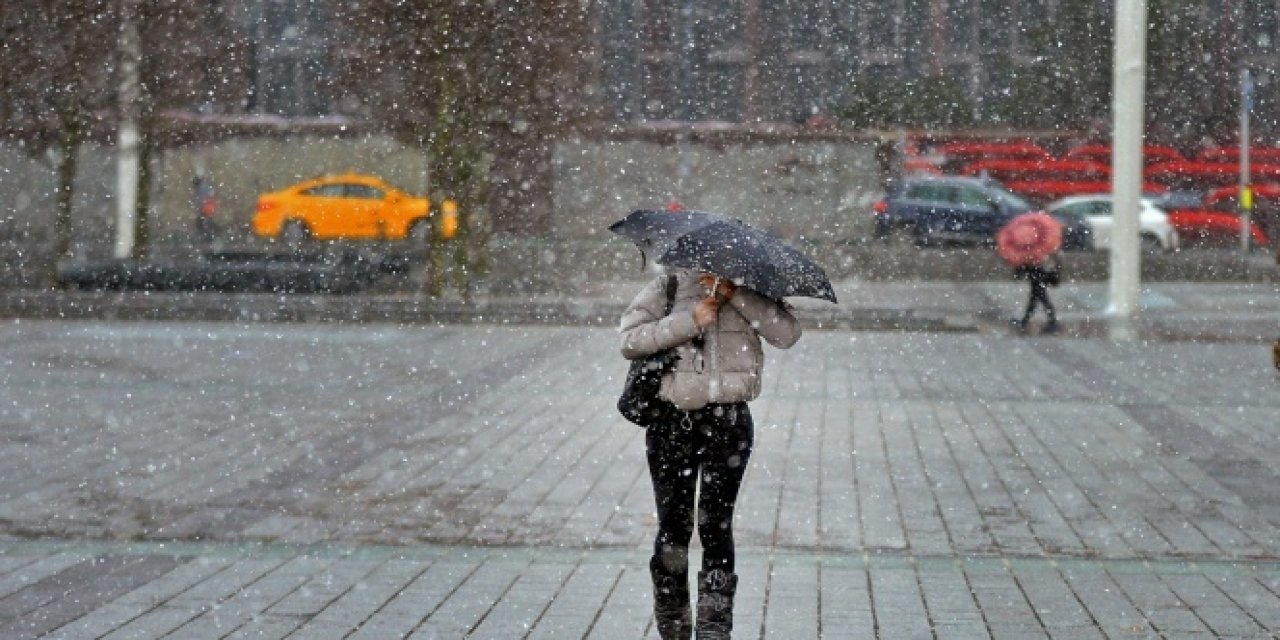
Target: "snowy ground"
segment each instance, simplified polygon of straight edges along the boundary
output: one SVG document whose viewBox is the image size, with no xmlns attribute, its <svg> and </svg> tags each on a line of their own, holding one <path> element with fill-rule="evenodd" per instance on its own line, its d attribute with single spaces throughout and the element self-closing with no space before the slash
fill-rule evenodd
<svg viewBox="0 0 1280 640">
<path fill-rule="evenodd" d="M 359 626 L 368 637 L 458 637 L 471 628 L 480 637 L 539 636 L 638 637 L 646 632 L 644 550 L 655 526 L 639 431 L 611 409 L 624 371 L 611 328 L 22 322 L 0 328 L 0 627 L 19 636 L 72 623 L 60 637 L 159 637 L 182 626 L 175 638 L 274 629 L 266 636 L 338 637 Z M 1276 497 L 1280 379 L 1264 346 L 1249 340 L 1141 342 L 1013 336 L 991 325 L 969 334 L 812 331 L 790 352 L 769 351 L 765 395 L 754 404 L 758 441 L 738 507 L 736 533 L 743 559 L 739 628 L 750 635 L 846 637 L 867 626 L 887 638 L 929 632 L 1013 637 L 1212 634 L 1262 638 L 1280 631 L 1280 502 Z"/>
</svg>

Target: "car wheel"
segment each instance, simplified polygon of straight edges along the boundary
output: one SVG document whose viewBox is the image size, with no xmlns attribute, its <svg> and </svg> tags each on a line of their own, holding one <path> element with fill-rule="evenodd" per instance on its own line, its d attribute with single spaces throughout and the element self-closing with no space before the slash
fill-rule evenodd
<svg viewBox="0 0 1280 640">
<path fill-rule="evenodd" d="M 286 246 L 292 249 L 300 249 L 311 237 L 311 233 L 305 223 L 297 220 L 290 220 L 283 225 L 280 234 L 280 240 Z"/>
<path fill-rule="evenodd" d="M 1148 254 L 1161 252 L 1163 248 L 1159 240 L 1155 235 L 1149 234 L 1140 234 L 1140 247 L 1142 252 Z"/>
<path fill-rule="evenodd" d="M 431 225 L 427 219 L 417 219 L 410 226 L 407 233 L 406 238 L 416 246 L 424 245 L 429 241 L 431 232 Z"/>
<path fill-rule="evenodd" d="M 926 225 L 922 228 L 917 227 L 917 232 L 914 239 L 917 246 L 922 247 L 946 247 L 948 243 L 944 238 L 944 228 L 941 222 L 933 222 Z"/>
<path fill-rule="evenodd" d="M 915 246 L 917 243 L 917 235 L 913 226 L 909 225 L 900 225 L 890 229 L 885 237 L 887 244 L 893 247 L 902 247 Z"/>
</svg>

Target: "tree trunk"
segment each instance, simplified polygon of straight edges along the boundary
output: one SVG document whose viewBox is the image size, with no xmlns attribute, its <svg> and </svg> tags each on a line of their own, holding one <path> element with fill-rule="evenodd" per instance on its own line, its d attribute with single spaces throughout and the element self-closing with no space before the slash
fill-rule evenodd
<svg viewBox="0 0 1280 640">
<path fill-rule="evenodd" d="M 78 164 L 78 151 L 82 137 L 80 125 L 71 119 L 64 121 L 58 138 L 57 189 L 52 253 L 48 267 L 47 283 L 52 289 L 62 286 L 57 274 L 57 265 L 59 261 L 69 257 L 71 244 L 71 225 L 75 180 Z"/>
<path fill-rule="evenodd" d="M 141 261 L 148 259 L 150 246 L 149 219 L 151 175 L 151 158 L 153 151 L 153 142 L 149 122 L 141 128 L 137 149 L 137 175 L 135 205 L 135 211 L 133 216 L 134 232 L 134 241 L 131 253 L 133 259 Z"/>
</svg>

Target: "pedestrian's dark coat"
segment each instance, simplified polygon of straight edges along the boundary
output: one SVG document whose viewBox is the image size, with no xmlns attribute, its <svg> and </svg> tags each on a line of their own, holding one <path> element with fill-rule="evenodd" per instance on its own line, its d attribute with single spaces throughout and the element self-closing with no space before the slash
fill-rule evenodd
<svg viewBox="0 0 1280 640">
<path fill-rule="evenodd" d="M 1047 332 L 1056 330 L 1057 326 L 1056 311 L 1048 296 L 1048 287 L 1058 285 L 1060 280 L 1060 263 L 1056 255 L 1051 258 L 1053 266 L 1048 268 L 1045 264 L 1026 265 L 1015 268 L 1015 278 L 1028 280 L 1030 285 L 1029 298 L 1023 317 L 1019 320 L 1014 323 L 1025 330 L 1033 315 L 1037 305 L 1043 305 L 1048 316 Z"/>
<path fill-rule="evenodd" d="M 1059 279 L 1059 271 L 1057 267 L 1047 268 L 1042 265 L 1023 265 L 1014 270 L 1016 279 L 1028 279 L 1033 287 L 1037 287 L 1057 286 Z"/>
</svg>

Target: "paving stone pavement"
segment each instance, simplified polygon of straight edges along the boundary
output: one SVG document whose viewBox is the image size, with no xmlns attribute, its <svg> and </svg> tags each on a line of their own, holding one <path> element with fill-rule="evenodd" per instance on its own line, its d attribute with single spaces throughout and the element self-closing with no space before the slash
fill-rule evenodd
<svg viewBox="0 0 1280 640">
<path fill-rule="evenodd" d="M 617 418 L 612 408 L 624 369 L 612 329 L 559 326 L 444 326 L 58 322 L 21 320 L 0 326 L 0 637 L 73 638 L 626 638 L 657 637 L 648 620 L 647 547 L 655 526 L 639 430 Z M 769 350 L 764 396 L 753 404 L 758 439 L 736 514 L 742 586 L 736 609 L 737 637 L 1268 638 L 1280 634 L 1280 498 L 1276 497 L 1280 379 L 1258 339 L 1133 341 L 1009 335 L 990 322 L 968 333 L 810 331 L 792 351 Z M 1005 300 L 989 297 L 974 308 L 975 318 Z"/>
</svg>

